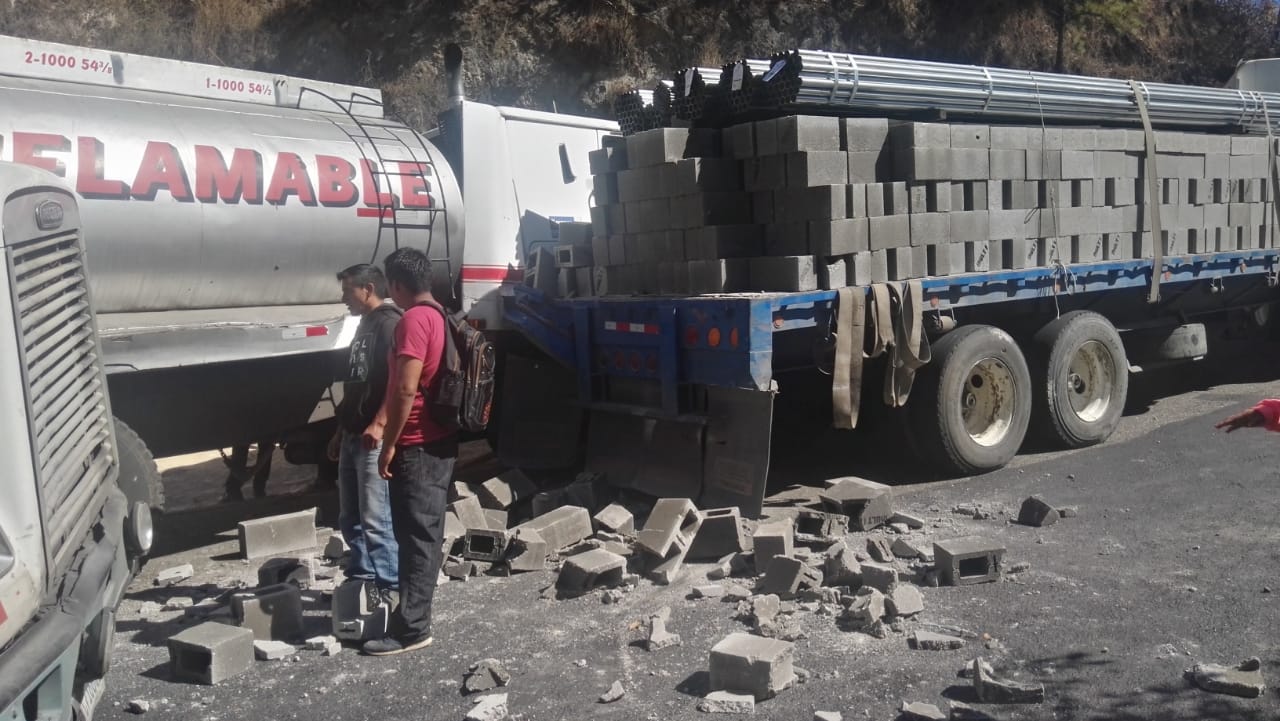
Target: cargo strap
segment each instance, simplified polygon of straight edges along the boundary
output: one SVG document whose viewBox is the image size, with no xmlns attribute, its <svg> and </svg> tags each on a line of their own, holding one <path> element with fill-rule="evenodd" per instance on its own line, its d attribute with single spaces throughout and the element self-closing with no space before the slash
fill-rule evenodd
<svg viewBox="0 0 1280 721">
<path fill-rule="evenodd" d="M 1145 140 L 1145 158 L 1148 189 L 1146 204 L 1150 211 L 1153 253 L 1152 275 L 1148 298 L 1148 303 L 1153 304 L 1160 300 L 1160 284 L 1163 273 L 1163 258 L 1164 244 L 1159 209 L 1160 205 L 1159 180 L 1157 173 L 1155 138 L 1147 107 L 1145 95 L 1138 81 L 1130 79 L 1130 83 L 1141 118 Z"/>
<path fill-rule="evenodd" d="M 832 391 L 833 413 L 833 426 L 838 429 L 852 429 L 856 427 L 860 408 L 864 341 L 866 326 L 866 298 L 861 288 L 844 287 L 837 290 L 837 328 Z"/>
<path fill-rule="evenodd" d="M 917 369 L 929 361 L 931 354 L 929 343 L 923 331 L 923 290 L 919 280 L 901 284 L 876 284 L 870 287 L 870 304 L 861 288 L 842 288 L 837 291 L 836 340 L 832 387 L 833 427 L 840 429 L 854 429 L 858 421 L 864 360 L 889 353 L 884 382 L 884 402 L 892 407 L 902 407 L 907 401 Z M 868 329 L 871 347 L 867 349 Z"/>
</svg>

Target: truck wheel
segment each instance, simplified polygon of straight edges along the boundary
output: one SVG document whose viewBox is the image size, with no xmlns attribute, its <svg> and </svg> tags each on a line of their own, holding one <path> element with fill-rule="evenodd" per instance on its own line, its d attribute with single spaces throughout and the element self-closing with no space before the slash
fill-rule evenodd
<svg viewBox="0 0 1280 721">
<path fill-rule="evenodd" d="M 143 501 L 151 508 L 158 511 L 164 508 L 164 491 L 161 477 L 153 457 L 142 438 L 120 419 L 114 419 L 120 467 L 118 484 L 130 503 Z"/>
<path fill-rule="evenodd" d="M 1076 311 L 1063 315 L 1037 332 L 1033 340 L 1034 373 L 1037 390 L 1034 397 L 1033 428 L 1038 435 L 1063 448 L 1081 448 L 1102 442 L 1112 434 L 1120 421 L 1127 395 L 1128 383 L 1128 362 L 1120 335 L 1105 317 L 1091 311 Z"/>
<path fill-rule="evenodd" d="M 943 336 L 933 347 L 933 360 L 922 369 L 911 403 L 914 433 L 919 446 L 942 470 L 959 475 L 968 475 L 997 469 L 1005 465 L 1015 456 L 1025 437 L 1032 408 L 1032 386 L 1026 362 L 1015 341 L 1004 331 L 991 326 L 972 325 L 959 328 Z"/>
</svg>

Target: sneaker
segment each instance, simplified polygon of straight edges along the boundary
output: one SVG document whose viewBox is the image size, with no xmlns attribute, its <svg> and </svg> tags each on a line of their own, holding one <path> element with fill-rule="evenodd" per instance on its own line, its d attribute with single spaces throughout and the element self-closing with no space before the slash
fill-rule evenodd
<svg viewBox="0 0 1280 721">
<path fill-rule="evenodd" d="M 411 637 L 397 636 L 387 636 L 383 638 L 369 640 L 362 645 L 362 654 L 373 656 L 389 656 L 420 649 L 430 646 L 433 641 L 432 636 L 424 635 Z"/>
</svg>

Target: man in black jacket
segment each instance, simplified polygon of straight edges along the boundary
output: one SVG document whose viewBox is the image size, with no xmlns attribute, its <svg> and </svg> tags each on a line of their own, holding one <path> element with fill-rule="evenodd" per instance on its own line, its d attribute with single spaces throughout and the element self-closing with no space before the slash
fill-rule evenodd
<svg viewBox="0 0 1280 721">
<path fill-rule="evenodd" d="M 399 588 L 399 549 L 393 532 L 388 481 L 379 475 L 378 460 L 386 418 L 383 407 L 388 377 L 387 360 L 402 312 L 386 299 L 386 279 L 378 266 L 360 263 L 336 274 L 342 288 L 342 299 L 352 314 L 361 318 L 355 337 L 351 345 L 343 398 L 337 409 L 338 430 L 329 445 L 328 457 L 339 463 L 340 529 L 350 548 L 350 559 L 345 571 L 347 578 L 373 582 L 377 592 L 373 602 L 391 606 L 391 594 Z"/>
</svg>

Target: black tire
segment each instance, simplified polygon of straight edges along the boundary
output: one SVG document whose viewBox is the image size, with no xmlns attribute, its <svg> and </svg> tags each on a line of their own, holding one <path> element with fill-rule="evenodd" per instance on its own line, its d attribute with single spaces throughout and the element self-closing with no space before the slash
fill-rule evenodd
<svg viewBox="0 0 1280 721">
<path fill-rule="evenodd" d="M 142 438 L 120 419 L 115 418 L 115 429 L 120 465 L 118 485 L 131 503 L 140 501 L 146 503 L 154 511 L 162 511 L 165 503 L 162 479 L 152 455 Z"/>
<path fill-rule="evenodd" d="M 1105 317 L 1091 311 L 1075 311 L 1063 315 L 1037 332 L 1032 341 L 1033 373 L 1036 386 L 1032 419 L 1033 430 L 1040 438 L 1058 447 L 1071 449 L 1091 446 L 1105 441 L 1119 424 L 1127 398 L 1128 384 L 1128 361 L 1120 335 Z"/>
<path fill-rule="evenodd" d="M 1025 437 L 1032 409 L 1032 386 L 1026 362 L 1017 344 L 1007 332 L 991 326 L 973 325 L 961 327 L 944 335 L 932 348 L 932 361 L 921 370 L 909 403 L 914 437 L 919 448 L 939 469 L 949 474 L 968 475 L 990 471 L 1004 466 L 1016 455 Z M 966 426 L 965 409 L 968 404 L 974 414 L 975 433 Z M 983 427 L 982 418 L 987 415 L 999 416 Z"/>
</svg>

